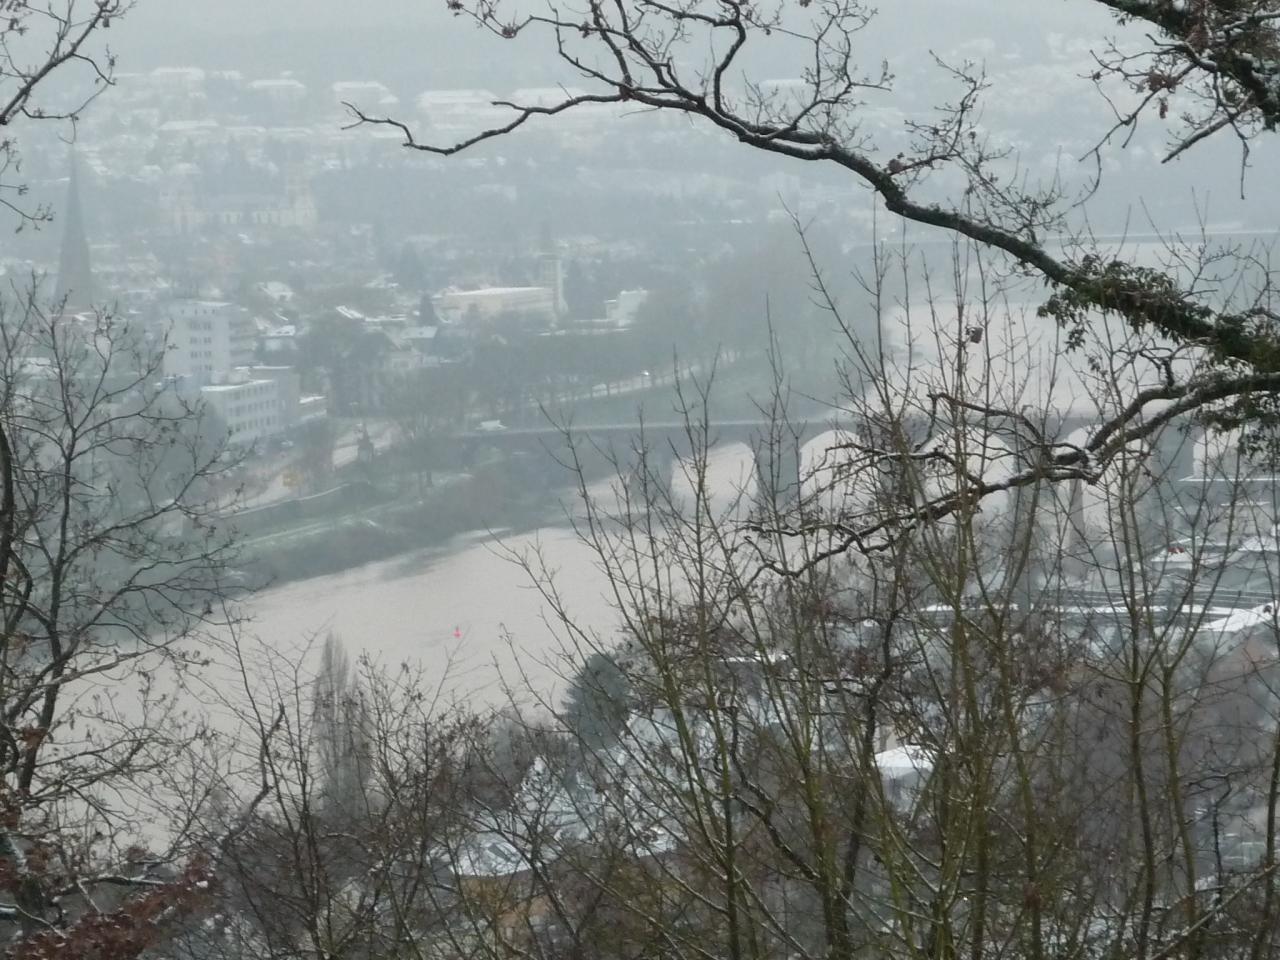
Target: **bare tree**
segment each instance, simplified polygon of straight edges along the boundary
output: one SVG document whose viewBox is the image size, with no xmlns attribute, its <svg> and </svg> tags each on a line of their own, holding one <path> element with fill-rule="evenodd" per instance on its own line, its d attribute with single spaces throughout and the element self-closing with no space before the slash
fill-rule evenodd
<svg viewBox="0 0 1280 960">
<path fill-rule="evenodd" d="M 288 956 L 789 958 L 1049 956 L 1256 960 L 1275 949 L 1280 700 L 1276 605 L 1250 599 L 1275 596 L 1276 485 L 1232 442 L 1202 461 L 1193 483 L 1164 459 L 1175 427 L 1138 432 L 1087 490 L 1047 478 L 985 490 L 980 485 L 1020 475 L 1043 435 L 1073 416 L 1087 427 L 1128 401 L 1130 366 L 1152 343 L 1121 325 L 1092 327 L 1085 350 L 1112 360 L 1057 368 L 1053 345 L 1025 339 L 1023 321 L 978 258 L 943 285 L 926 274 L 924 295 L 886 304 L 884 277 L 899 261 L 881 253 L 865 277 L 874 308 L 903 308 L 907 342 L 851 340 L 844 413 L 823 437 L 805 444 L 780 372 L 757 452 L 774 469 L 734 490 L 715 475 L 716 436 L 705 389 L 681 397 L 685 435 L 670 439 L 676 467 L 643 436 L 617 456 L 618 482 L 603 492 L 573 443 L 565 451 L 579 484 L 578 532 L 605 573 L 618 618 L 616 629 L 579 622 L 536 555 L 524 560 L 562 638 L 574 694 L 491 718 L 446 710 L 408 669 L 392 675 L 363 665 L 355 692 L 363 772 L 352 803 L 329 805 L 322 688 L 298 665 L 273 652 L 270 670 L 244 669 L 246 691 L 264 677 L 246 746 L 261 763 L 270 797 L 230 849 L 234 868 L 211 925 L 188 931 L 191 953 Z M 583 722 L 590 702 L 608 705 L 607 723 Z M 842 546 L 845 527 L 866 531 L 853 550 Z M 794 478 L 783 451 L 800 446 Z M 343 673 L 330 653 L 326 686 Z"/>
<path fill-rule="evenodd" d="M 82 110 L 114 81 L 115 57 L 103 43 L 102 32 L 127 13 L 133 0 L 60 0 L 44 4 L 17 2 L 6 5 L 0 24 L 0 127 L 8 131 L 24 121 L 46 120 L 74 124 Z M 15 138 L 7 132 L 0 140 L 0 205 L 18 217 L 18 228 L 50 219 L 53 213 L 46 207 L 28 207 L 23 201 L 26 185 L 10 178 L 21 175 L 21 155 Z M 53 91 L 58 83 L 68 83 L 77 88 L 70 95 Z M 79 74 L 79 86 L 71 79 Z"/>
<path fill-rule="evenodd" d="M 199 409 L 160 375 L 163 344 L 149 343 L 142 333 L 106 313 L 68 317 L 42 309 L 33 293 L 0 312 L 0 776 L 3 817 L 0 856 L 11 901 L 0 908 L 0 920 L 21 930 L 33 956 L 60 953 L 81 940 L 104 935 L 98 919 L 120 900 L 101 891 L 124 891 L 133 914 L 120 951 L 141 950 L 154 931 L 150 920 L 183 902 L 205 876 L 191 855 L 188 837 L 155 832 L 180 802 L 160 788 L 200 731 L 187 722 L 169 684 L 157 682 L 158 672 L 180 676 L 207 658 L 199 643 L 229 621 L 227 568 L 236 553 L 218 514 L 234 493 L 229 479 L 236 464 L 225 448 L 225 436 L 210 436 Z"/>
<path fill-rule="evenodd" d="M 195 848 L 183 810 L 200 805 L 207 786 L 182 781 L 183 761 L 202 740 L 157 672 L 178 676 L 204 658 L 194 640 L 227 620 L 225 570 L 234 553 L 216 514 L 234 495 L 222 430 L 161 378 L 163 346 L 105 311 L 71 318 L 37 300 L 34 281 L 29 291 L 14 285 L 0 304 L 0 818 L 1 918 L 13 956 L 124 958 L 146 951 L 204 902 L 211 885 L 210 850 Z M 37 120 L 74 126 L 81 111 L 113 82 L 115 62 L 102 33 L 132 8 L 132 0 L 63 0 L 47 4 L 8 3 L 0 20 L 0 126 L 9 131 L 0 141 L 0 204 L 17 217 L 17 229 L 51 219 L 51 210 L 26 204 L 16 131 Z"/>
<path fill-rule="evenodd" d="M 1116 122 L 1107 135 L 1128 137 L 1144 113 L 1155 112 L 1161 122 L 1173 115 L 1166 162 L 1220 131 L 1231 131 L 1242 145 L 1242 167 L 1247 162 L 1249 141 L 1262 132 L 1273 132 L 1280 117 L 1280 39 L 1277 29 L 1280 13 L 1273 0 L 1246 0 L 1224 3 L 1133 2 L 1129 0 L 1097 0 L 1115 12 L 1117 19 L 1146 27 L 1147 44 L 1123 47 L 1112 43 L 1099 53 L 1095 82 L 1110 76 L 1122 77 L 1138 96 L 1135 105 L 1116 111 Z"/>
<path fill-rule="evenodd" d="M 777 473 L 729 493 L 714 474 L 715 432 L 704 394 L 687 397 L 675 478 L 659 475 L 665 462 L 641 437 L 607 493 L 579 466 L 579 533 L 606 574 L 619 621 L 616 632 L 580 622 L 535 554 L 523 562 L 550 607 L 577 690 L 568 702 L 517 714 L 508 749 L 467 754 L 481 775 L 466 780 L 434 873 L 453 907 L 411 950 L 488 957 L 1033 957 L 1252 958 L 1268 955 L 1277 942 L 1275 822 L 1280 763 L 1275 604 L 1248 599 L 1274 595 L 1275 484 L 1230 443 L 1190 482 L 1141 443 L 1179 438 L 1153 429 L 1131 442 L 1097 483 L 1083 492 L 1049 479 L 975 494 L 976 478 L 1016 475 L 1033 443 L 1017 446 L 1024 433 L 1085 404 L 1097 419 L 1127 398 L 1115 367 L 1054 370 L 1025 339 L 1000 290 L 957 270 L 950 290 L 930 286 L 912 312 L 913 350 L 851 342 L 851 364 L 862 364 L 841 423 L 804 449 L 795 479 Z M 771 464 L 800 435 L 780 381 L 759 451 Z M 893 533 L 845 550 L 829 518 Z M 581 718 L 587 697 L 610 698 L 608 736 Z M 1144 342 L 1123 328 L 1109 346 L 1119 365 Z M 869 295 L 883 295 L 884 262 L 869 271 Z M 1062 378 L 1072 389 L 1017 403 Z M 1020 410 L 1017 430 L 986 410 Z M 951 497 L 947 512 L 917 513 Z"/>
<path fill-rule="evenodd" d="M 313 491 L 319 490 L 332 480 L 334 469 L 334 454 L 336 446 L 337 432 L 333 424 L 326 419 L 308 421 L 302 426 L 299 439 L 300 449 L 298 459 L 298 467 L 309 489 Z"/>
<path fill-rule="evenodd" d="M 389 386 L 387 407 L 397 426 L 401 449 L 410 469 L 416 475 L 420 494 L 423 486 L 433 486 L 433 472 L 442 465 L 441 438 L 462 426 L 472 396 L 466 369 L 458 363 L 416 371 L 400 376 Z"/>
<path fill-rule="evenodd" d="M 205 916 L 209 922 L 190 926 L 172 947 L 181 955 L 227 957 L 353 958 L 438 956 L 435 943 L 449 940 L 443 930 L 460 919 L 452 877 L 440 868 L 458 843 L 468 807 L 468 783 L 480 767 L 471 761 L 484 745 L 485 720 L 449 705 L 412 670 L 386 671 L 365 660 L 349 665 L 334 642 L 326 641 L 321 652 L 320 673 L 309 676 L 306 658 L 264 646 L 259 653 L 241 652 L 242 696 L 225 698 L 245 718 L 244 763 L 234 764 L 224 787 L 233 795 L 249 793 L 266 798 L 247 815 L 235 804 L 205 821 L 210 836 L 234 835 L 218 862 L 221 885 Z M 241 769 L 255 772 L 248 780 L 234 773 Z M 334 693 L 344 700 L 335 713 Z"/>
</svg>

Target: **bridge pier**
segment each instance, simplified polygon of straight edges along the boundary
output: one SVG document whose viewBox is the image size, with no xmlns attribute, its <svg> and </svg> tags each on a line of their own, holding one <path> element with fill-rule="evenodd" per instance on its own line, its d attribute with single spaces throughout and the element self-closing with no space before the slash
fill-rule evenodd
<svg viewBox="0 0 1280 960">
<path fill-rule="evenodd" d="M 1152 471 L 1160 480 L 1162 484 L 1177 484 L 1186 479 L 1196 475 L 1195 452 L 1201 431 L 1189 422 L 1168 424 L 1155 438 Z"/>
<path fill-rule="evenodd" d="M 625 488 L 628 499 L 632 505 L 648 507 L 665 501 L 670 497 L 672 473 L 675 457 L 671 449 L 661 444 L 656 444 L 639 450 L 633 448 L 617 456 L 617 465 L 619 477 Z"/>
<path fill-rule="evenodd" d="M 586 424 L 572 427 L 572 436 L 593 473 L 603 467 L 602 459 L 611 453 L 620 481 L 635 501 L 646 495 L 652 502 L 669 494 L 676 457 L 689 457 L 689 425 L 682 421 L 643 423 L 644 454 L 635 449 L 642 430 L 641 423 Z M 840 423 L 819 419 L 791 424 L 784 429 L 764 418 L 714 421 L 709 424 L 710 443 L 718 446 L 741 443 L 752 448 L 757 485 L 755 496 L 756 503 L 776 509 L 794 505 L 800 498 L 800 449 L 803 444 L 828 431 L 843 428 Z M 521 450 L 541 456 L 549 450 L 563 451 L 565 435 L 560 428 L 551 425 L 534 427 L 509 426 L 501 430 L 459 432 L 441 443 L 460 464 L 474 465 L 490 449 L 510 454 Z"/>
<path fill-rule="evenodd" d="M 788 436 L 759 442 L 754 448 L 755 470 L 757 483 L 756 496 L 757 507 L 762 511 L 783 510 L 798 503 L 801 497 L 801 463 L 800 442 L 798 438 Z"/>
</svg>

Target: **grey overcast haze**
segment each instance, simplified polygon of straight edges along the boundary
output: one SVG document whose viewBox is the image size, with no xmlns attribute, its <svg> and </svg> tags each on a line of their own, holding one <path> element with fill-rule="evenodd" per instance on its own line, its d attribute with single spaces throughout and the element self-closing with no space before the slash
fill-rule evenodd
<svg viewBox="0 0 1280 960">
<path fill-rule="evenodd" d="M 1271 960 L 1280 946 L 1280 0 L 0 0 L 0 960 Z"/>
<path fill-rule="evenodd" d="M 371 78 L 387 84 L 399 97 L 411 98 L 427 88 L 478 88 L 504 96 L 518 88 L 562 84 L 586 88 L 581 78 L 550 55 L 543 41 L 525 36 L 506 42 L 435 1 L 399 0 L 362 4 L 358 11 L 336 0 L 255 2 L 237 0 L 212 5 L 176 0 L 166 4 L 142 4 L 129 14 L 128 29 L 106 36 L 123 72 L 194 63 L 210 69 L 238 69 L 256 77 L 290 73 L 317 83 Z M 998 117 L 1010 116 L 1041 171 L 1060 153 L 1069 177 L 1075 161 L 1095 144 L 1088 136 L 1115 121 L 1110 109 L 1090 81 L 1096 36 L 1140 40 L 1141 27 L 1117 27 L 1114 17 L 1099 4 L 956 0 L 907 0 L 878 6 L 875 20 L 855 40 L 855 51 L 866 64 L 885 57 L 903 89 L 923 103 L 945 100 L 950 91 L 931 57 L 969 59 L 985 66 L 993 86 L 983 109 Z M 1205 178 L 1203 168 L 1232 162 L 1230 145 L 1211 143 L 1162 174 L 1159 198 L 1139 194 L 1142 199 L 1180 208 L 1178 228 L 1193 225 L 1197 206 L 1212 198 L 1210 217 L 1221 224 L 1241 224 L 1245 213 L 1270 197 L 1240 198 L 1238 185 Z M 1137 167 L 1164 144 L 1161 130 L 1147 122 L 1129 152 L 1111 151 L 1128 203 L 1097 205 L 1115 222 L 1139 207 L 1130 177 L 1144 178 Z M 797 76 L 807 65 L 802 49 L 774 50 L 762 44 L 763 56 L 741 74 L 753 79 Z M 1271 145 L 1256 142 L 1250 162 L 1262 170 Z M 1081 119 L 1080 129 L 1065 129 L 1057 120 L 1064 116 Z M 609 133 L 625 137 L 626 126 L 609 126 Z M 506 150 L 522 148 L 517 136 Z M 528 10 L 512 4 L 511 16 Z"/>
</svg>

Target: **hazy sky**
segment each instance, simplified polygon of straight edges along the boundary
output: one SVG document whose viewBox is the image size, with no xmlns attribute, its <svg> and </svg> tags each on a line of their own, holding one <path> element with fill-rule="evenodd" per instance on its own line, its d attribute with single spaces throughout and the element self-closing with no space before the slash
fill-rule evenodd
<svg viewBox="0 0 1280 960">
<path fill-rule="evenodd" d="M 413 60 L 425 71 L 447 65 L 469 76 L 506 58 L 494 52 L 507 46 L 477 32 L 472 25 L 449 14 L 443 0 L 303 0 L 141 0 L 111 41 L 124 56 L 123 70 L 161 63 L 234 61 L 250 53 L 266 72 L 275 64 L 286 70 L 315 60 L 308 37 L 327 36 L 322 55 L 331 61 L 349 61 L 353 69 L 371 69 L 389 62 L 398 73 Z M 876 54 L 894 57 L 926 55 L 928 48 L 977 37 L 991 37 L 999 44 L 1042 40 L 1048 31 L 1097 35 L 1111 20 L 1099 5 L 1085 0 L 1051 3 L 1022 0 L 897 0 L 883 5 L 868 37 Z M 527 9 L 530 0 L 520 0 L 518 5 Z"/>
<path fill-rule="evenodd" d="M 346 29 L 373 26 L 443 23 L 451 19 L 443 0 L 366 0 L 356 5 L 347 0 L 220 0 L 216 5 L 200 0 L 141 0 L 129 15 L 132 31 L 147 32 L 179 28 L 188 33 L 222 33 L 241 34 L 309 26 Z M 1036 3 L 1025 0 L 897 0 L 893 3 L 879 5 L 879 16 L 887 22 L 896 20 L 910 25 L 917 38 L 933 24 L 952 31 L 959 22 L 969 21 L 973 31 L 1000 35 L 1023 24 L 1038 23 L 1060 29 L 1074 21 L 1083 26 L 1092 25 L 1095 17 L 1107 18 L 1098 5 L 1086 0 L 1052 3 Z"/>
<path fill-rule="evenodd" d="M 584 86 L 584 81 L 558 62 L 551 38 L 544 33 L 505 42 L 448 11 L 443 0 L 266 0 L 137 0 L 137 6 L 109 35 L 121 73 L 184 65 L 241 70 L 251 79 L 291 72 L 320 89 L 337 80 L 379 80 L 409 103 L 424 89 L 482 88 L 504 94 L 517 88 L 562 83 Z M 931 52 L 955 63 L 963 58 L 982 62 L 993 82 L 984 107 L 987 121 L 1023 141 L 1021 155 L 1033 169 L 1052 170 L 1059 156 L 1084 156 L 1110 118 L 1108 109 L 1089 83 L 1090 49 L 1099 49 L 1120 29 L 1101 3 L 1085 0 L 894 0 L 877 4 L 880 12 L 856 42 L 859 58 L 873 71 L 884 58 L 900 79 L 895 93 L 869 96 L 872 105 L 917 112 L 951 96 L 955 86 L 932 62 Z M 1161 192 L 1188 196 L 1207 165 L 1239 163 L 1225 140 L 1160 173 Z M 800 60 L 776 39 L 755 45 L 756 53 L 742 59 L 753 79 L 797 76 L 808 63 L 808 49 Z M 1235 220 L 1241 202 L 1227 184 L 1220 184 L 1213 219 Z M 501 0 L 511 10 L 542 9 L 545 0 Z M 1128 163 L 1143 162 L 1141 137 L 1128 152 Z M 1269 146 L 1259 143 L 1254 157 L 1256 169 L 1265 164 Z M 560 11 L 570 13 L 579 0 L 556 0 Z M 1151 125 L 1142 136 L 1160 141 L 1162 131 Z M 798 6 L 783 0 L 795 16 L 805 16 Z"/>
<path fill-rule="evenodd" d="M 147 70 L 159 65 L 189 65 L 239 69 L 260 77 L 291 70 L 327 77 L 370 78 L 419 89 L 431 85 L 463 86 L 476 84 L 486 70 L 493 71 L 496 39 L 448 12 L 443 0 L 364 0 L 356 5 L 347 0 L 220 0 L 216 4 L 197 0 L 140 0 L 111 38 L 122 71 Z M 458 80 L 446 83 L 446 72 Z M 496 57 L 500 67 L 506 58 Z"/>
<path fill-rule="evenodd" d="M 408 20 L 422 23 L 447 19 L 444 3 L 419 0 L 365 0 L 357 5 L 345 0 L 220 0 L 216 4 L 200 0 L 139 0 L 137 7 L 129 15 L 130 31 L 179 30 L 185 33 L 250 33 L 308 25 L 332 28 L 365 25 L 403 24 Z"/>
</svg>

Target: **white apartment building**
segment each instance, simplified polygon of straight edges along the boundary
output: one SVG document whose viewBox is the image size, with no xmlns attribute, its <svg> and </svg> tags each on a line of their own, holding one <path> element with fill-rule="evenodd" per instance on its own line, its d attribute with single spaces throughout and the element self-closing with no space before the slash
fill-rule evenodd
<svg viewBox="0 0 1280 960">
<path fill-rule="evenodd" d="M 207 405 L 226 425 L 231 444 L 243 445 L 278 434 L 291 425 L 282 388 L 282 380 L 268 377 L 260 378 L 247 377 L 242 381 L 203 386 L 199 393 Z"/>
<path fill-rule="evenodd" d="M 159 307 L 159 321 L 168 338 L 164 369 L 166 375 L 188 380 L 195 386 L 203 386 L 224 380 L 235 367 L 252 364 L 255 328 L 247 312 L 231 303 L 221 301 L 185 299 L 172 301 Z"/>
</svg>

